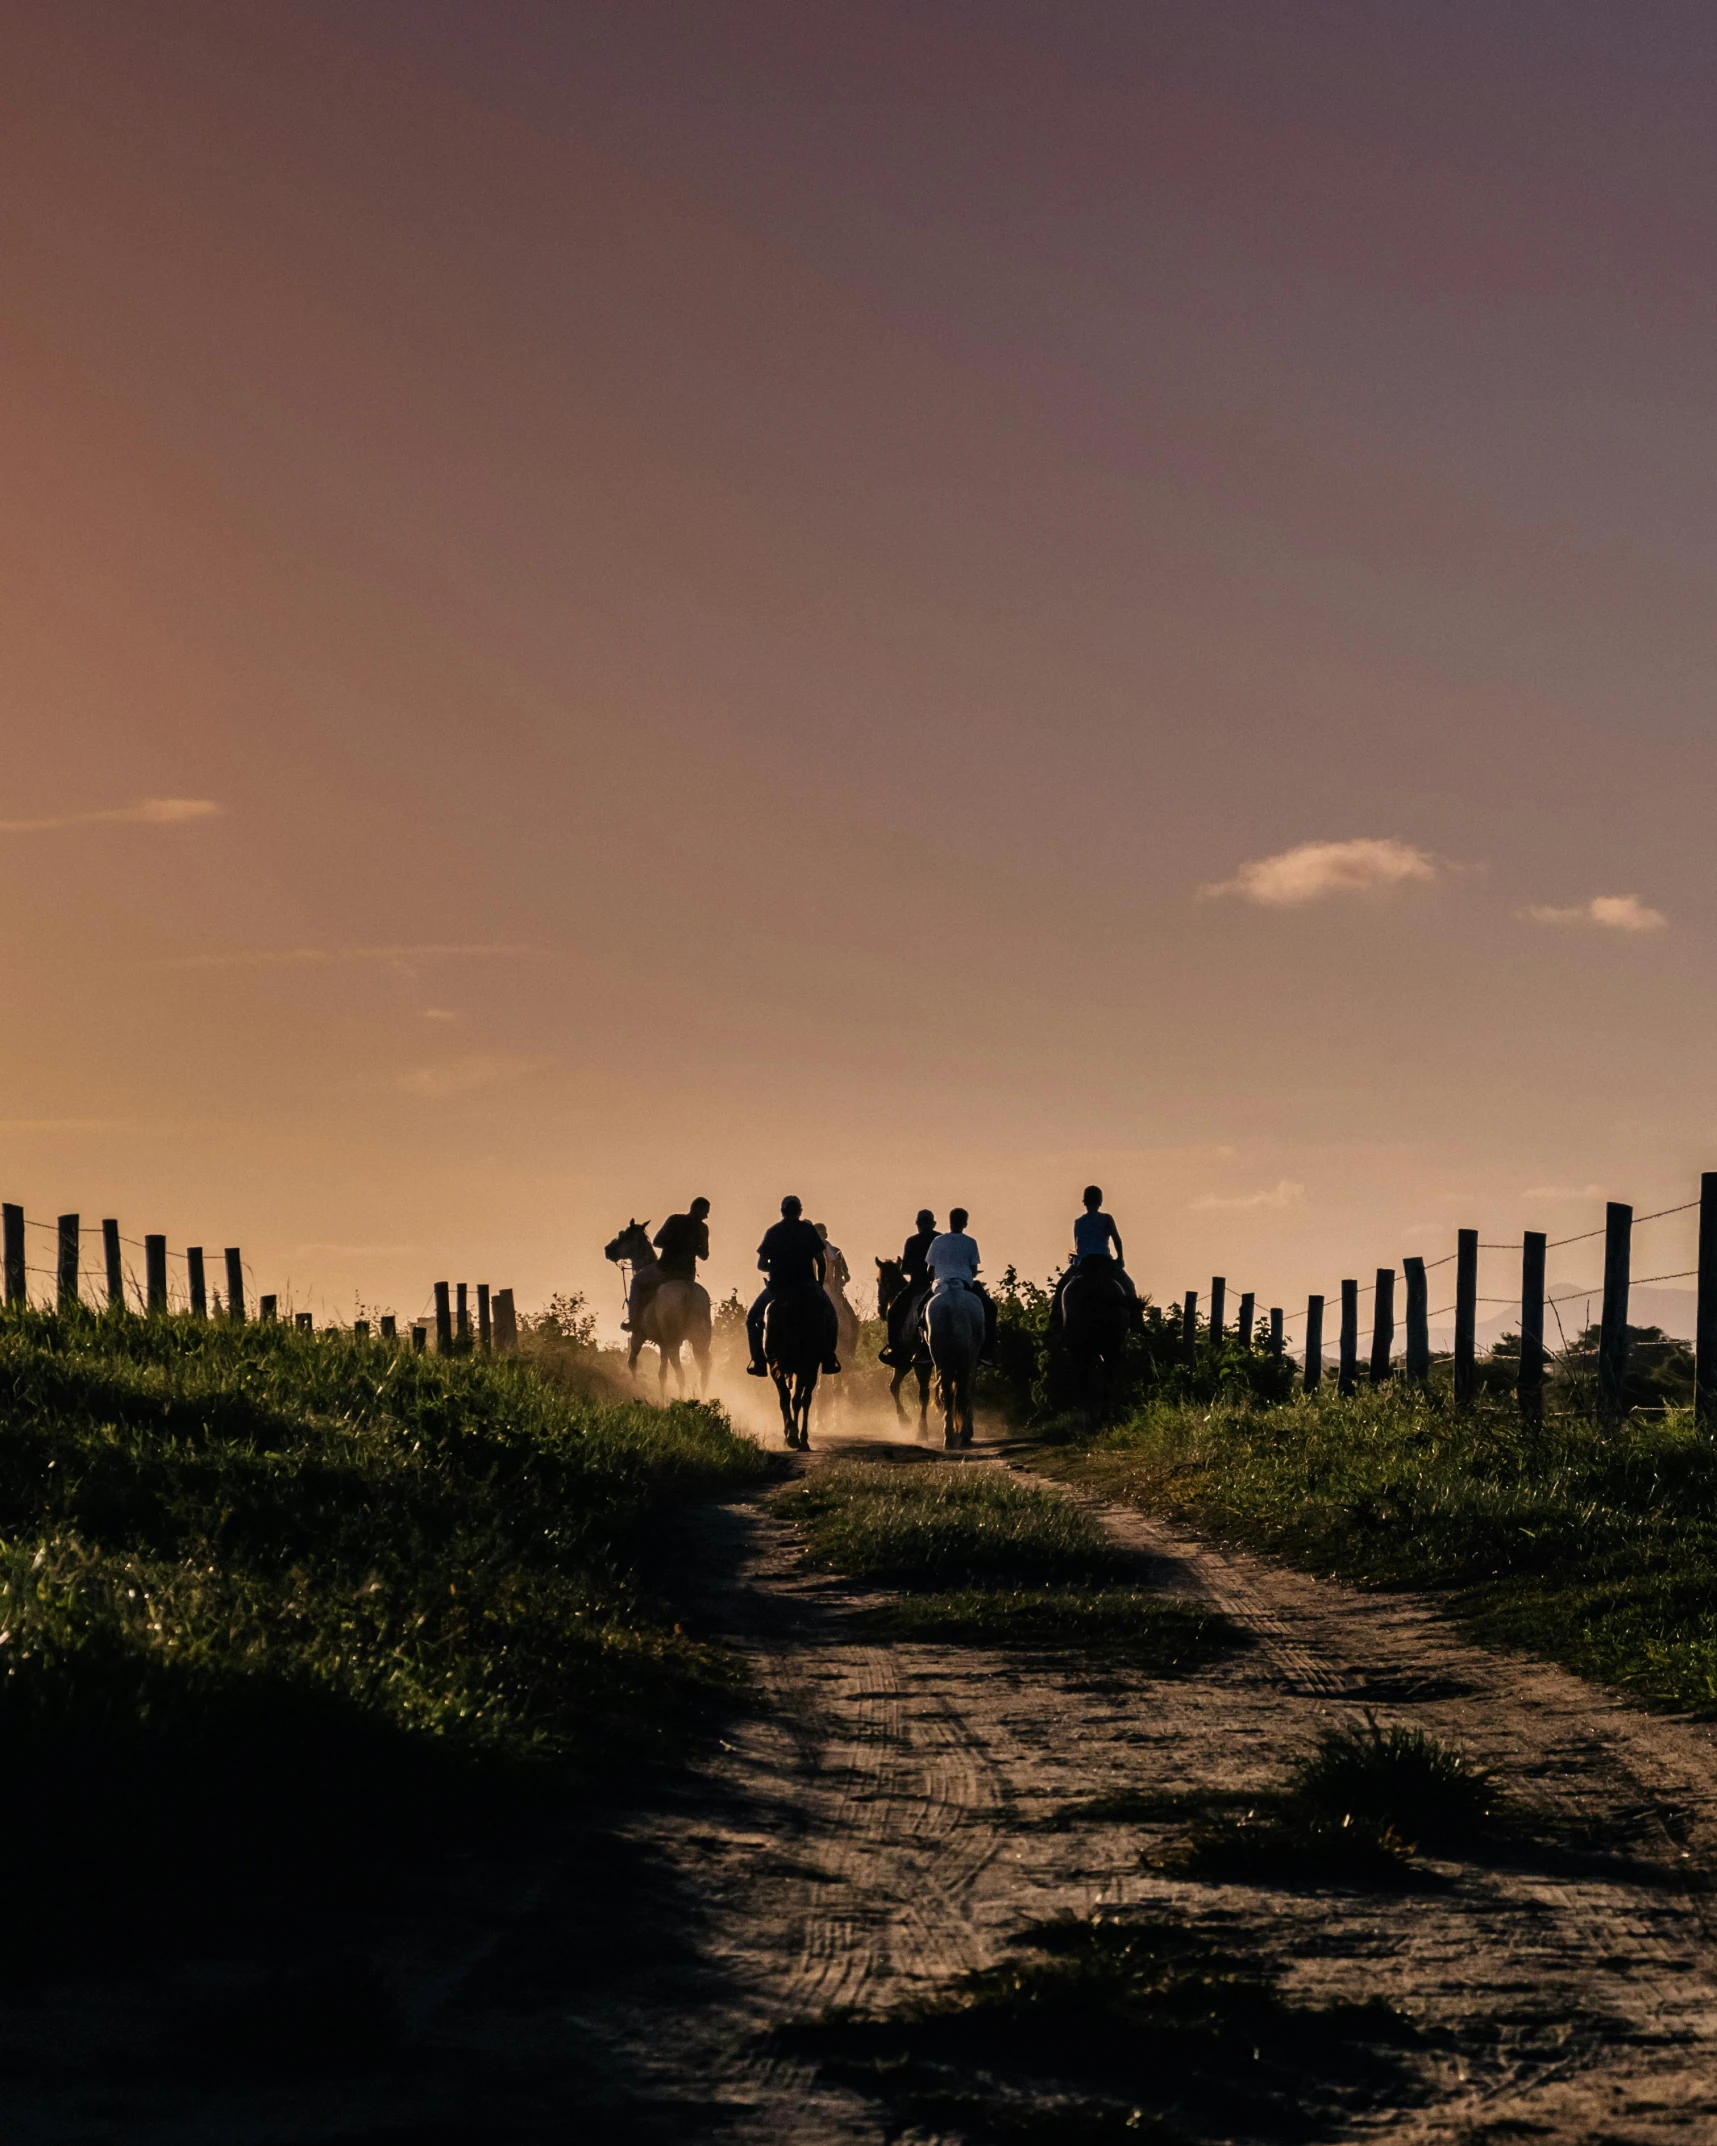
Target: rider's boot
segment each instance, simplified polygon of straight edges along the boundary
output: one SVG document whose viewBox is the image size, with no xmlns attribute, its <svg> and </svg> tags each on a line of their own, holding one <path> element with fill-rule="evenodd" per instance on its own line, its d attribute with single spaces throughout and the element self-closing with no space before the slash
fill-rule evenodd
<svg viewBox="0 0 1717 2146">
<path fill-rule="evenodd" d="M 768 1377 L 768 1371 L 766 1362 L 754 1359 L 745 1366 L 747 1374 L 756 1377 Z"/>
</svg>

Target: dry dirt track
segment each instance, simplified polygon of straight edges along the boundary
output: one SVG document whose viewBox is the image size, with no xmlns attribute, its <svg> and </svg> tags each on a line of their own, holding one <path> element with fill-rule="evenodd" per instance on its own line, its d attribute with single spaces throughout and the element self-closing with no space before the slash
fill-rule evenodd
<svg viewBox="0 0 1717 2146">
<path fill-rule="evenodd" d="M 1254 1634 L 1255 1646 L 1183 1682 L 1060 1670 L 993 1653 L 865 1643 L 851 1616 L 875 1595 L 802 1569 L 793 1536 L 763 1503 L 745 1503 L 713 1516 L 739 1566 L 709 1615 L 749 1655 L 766 1703 L 731 1732 L 682 1803 L 639 1823 L 701 1910 L 704 1959 L 637 2016 L 587 2023 L 621 2039 L 663 2109 L 684 2109 L 686 2135 L 769 2141 L 882 2140 L 886 2129 L 872 2106 L 756 2050 L 757 2030 L 837 2004 L 882 2004 L 995 1957 L 1011 1929 L 1052 1911 L 1151 1898 L 1272 1930 L 1298 1991 L 1394 2000 L 1417 2022 L 1447 2031 L 1421 2063 L 1424 2102 L 1382 2115 L 1360 2135 L 1406 2140 L 1717 2141 L 1717 1896 L 1701 1880 L 1717 1867 L 1717 1745 L 1709 1728 L 1647 1716 L 1555 1669 L 1472 1647 L 1423 1599 L 1361 1594 L 1186 1538 L 1137 1513 L 1109 1511 L 1109 1525 L 1146 1557 L 1163 1588 L 1212 1601 Z M 1531 1804 L 1596 1826 L 1613 1853 L 1459 1870 L 1439 1895 L 1310 1894 L 1170 1881 L 1143 1869 L 1137 1826 L 1037 1827 L 1057 1806 L 1115 1791 L 1266 1787 L 1326 1724 L 1367 1708 L 1461 1742 Z M 947 1465 L 1017 1465 L 999 1447 Z"/>
</svg>

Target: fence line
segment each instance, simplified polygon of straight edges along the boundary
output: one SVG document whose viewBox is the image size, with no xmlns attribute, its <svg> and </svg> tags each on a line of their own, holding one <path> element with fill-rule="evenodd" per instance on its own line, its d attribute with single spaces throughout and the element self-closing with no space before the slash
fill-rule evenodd
<svg viewBox="0 0 1717 2146">
<path fill-rule="evenodd" d="M 50 1222 L 27 1216 L 20 1204 L 0 1202 L 0 1271 L 6 1307 L 29 1308 L 31 1277 L 52 1286 L 52 1300 L 62 1311 L 75 1305 L 116 1315 L 209 1317 L 212 1294 L 215 1315 L 230 1324 L 250 1323 L 249 1303 L 256 1302 L 255 1323 L 272 1323 L 279 1319 L 280 1292 L 262 1293 L 255 1268 L 238 1247 L 224 1247 L 216 1254 L 223 1285 L 210 1291 L 207 1248 L 198 1245 L 170 1251 L 164 1236 L 128 1237 L 111 1217 L 101 1222 L 102 1303 L 92 1302 L 97 1286 L 93 1259 L 86 1279 L 81 1215 L 67 1213 Z M 488 1282 L 477 1283 L 478 1320 L 474 1330 L 465 1312 L 468 1284 L 456 1284 L 461 1313 L 458 1327 L 437 1340 L 443 1353 L 510 1351 L 517 1346 L 517 1316 L 512 1288 L 492 1289 Z M 27 1252 L 29 1230 L 54 1239 L 58 1256 L 53 1267 L 32 1263 Z M 370 1339 L 371 1321 L 356 1318 L 349 1330 L 339 1321 L 326 1322 L 321 1331 Z M 379 1337 L 387 1342 L 399 1339 L 396 1314 L 378 1314 Z M 288 1298 L 288 1313 L 298 1330 L 315 1332 L 314 1313 L 293 1310 Z M 122 1257 L 125 1247 L 144 1253 L 144 1276 L 140 1283 L 135 1265 Z M 414 1346 L 425 1346 L 421 1322 L 411 1327 Z M 436 1283 L 430 1294 L 439 1301 L 453 1285 Z M 182 1280 L 169 1281 L 168 1261 L 184 1271 Z"/>
<path fill-rule="evenodd" d="M 1669 1336 L 1654 1344 L 1630 1336 L 1628 1313 L 1630 1289 L 1690 1279 L 1697 1283 L 1694 1354 L 1696 1418 L 1703 1428 L 1717 1429 L 1717 1172 L 1706 1172 L 1697 1198 L 1637 1217 L 1626 1203 L 1608 1202 L 1602 1227 L 1553 1240 L 1530 1230 L 1517 1242 L 1485 1243 L 1474 1229 L 1457 1231 L 1457 1250 L 1432 1262 L 1410 1255 L 1400 1264 L 1406 1283 L 1406 1372 L 1417 1382 L 1430 1374 L 1429 1322 L 1454 1314 L 1452 1365 L 1456 1401 L 1469 1404 L 1477 1394 L 1476 1315 L 1480 1305 L 1519 1308 L 1521 1332 L 1517 1393 L 1524 1416 L 1541 1417 L 1547 1357 L 1543 1339 L 1544 1312 L 1555 1316 L 1565 1358 L 1572 1353 L 1560 1320 L 1560 1305 L 1602 1298 L 1596 1349 L 1600 1413 L 1613 1422 L 1624 1412 L 1629 1350 L 1680 1348 Z M 1310 1294 L 1304 1312 L 1270 1307 L 1271 1354 L 1282 1355 L 1284 1326 L 1306 1320 L 1301 1372 L 1306 1391 L 1315 1390 L 1325 1374 L 1324 1313 L 1333 1300 L 1341 1307 L 1336 1371 L 1341 1392 L 1351 1392 L 1358 1380 L 1360 1343 L 1370 1340 L 1369 1381 L 1379 1385 L 1394 1374 L 1395 1268 L 1378 1267 L 1372 1284 L 1345 1277 L 1337 1290 Z M 1639 1227 L 1698 1210 L 1699 1263 L 1686 1269 L 1631 1279 L 1632 1243 Z M 1606 1241 L 1602 1289 L 1552 1294 L 1545 1288 L 1544 1261 L 1548 1251 L 1601 1238 Z M 1481 1252 L 1512 1252 L 1522 1259 L 1522 1283 L 1518 1297 L 1479 1296 L 1478 1263 Z M 1195 1362 L 1198 1348 L 1197 1290 L 1193 1290 L 1166 1316 L 1180 1331 L 1182 1361 Z M 1452 1263 L 1457 1267 L 1455 1302 L 1437 1312 L 1427 1310 L 1426 1275 Z M 1214 1350 L 1223 1347 L 1227 1277 L 1212 1279 L 1207 1339 Z M 1360 1331 L 1358 1305 L 1367 1295 L 1377 1300 L 1371 1327 Z M 1247 1350 L 1256 1344 L 1251 1327 L 1236 1337 Z M 1240 1299 L 1248 1309 L 1257 1301 L 1250 1291 Z"/>
</svg>

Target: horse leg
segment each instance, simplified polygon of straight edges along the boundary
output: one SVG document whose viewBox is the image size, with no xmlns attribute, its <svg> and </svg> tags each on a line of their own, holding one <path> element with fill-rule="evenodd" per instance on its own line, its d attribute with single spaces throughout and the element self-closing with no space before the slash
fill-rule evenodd
<svg viewBox="0 0 1717 2146">
<path fill-rule="evenodd" d="M 960 1443 L 964 1448 L 972 1444 L 974 1433 L 973 1400 L 974 1374 L 969 1369 L 960 1381 L 961 1423 Z"/>
<path fill-rule="evenodd" d="M 795 1447 L 797 1440 L 792 1393 L 789 1378 L 777 1369 L 773 1369 L 772 1374 L 783 1418 L 784 1442 L 790 1447 Z"/>
<path fill-rule="evenodd" d="M 916 1364 L 920 1403 L 919 1430 L 921 1434 L 927 1430 L 931 1391 L 931 1367 L 926 1361 Z"/>
<path fill-rule="evenodd" d="M 910 1369 L 910 1365 L 901 1365 L 894 1369 L 889 1388 L 890 1398 L 894 1405 L 898 1422 L 904 1424 L 906 1420 L 906 1412 L 900 1397 L 902 1385 Z"/>
<path fill-rule="evenodd" d="M 694 1342 L 693 1352 L 697 1375 L 697 1390 L 699 1400 L 706 1399 L 711 1367 L 711 1353 L 707 1341 L 701 1349 Z"/>
</svg>

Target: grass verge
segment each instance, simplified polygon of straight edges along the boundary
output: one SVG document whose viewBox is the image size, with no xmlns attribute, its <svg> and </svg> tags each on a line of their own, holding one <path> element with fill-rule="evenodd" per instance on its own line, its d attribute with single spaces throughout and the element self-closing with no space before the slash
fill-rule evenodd
<svg viewBox="0 0 1717 2146">
<path fill-rule="evenodd" d="M 1413 2091 L 1405 2056 L 1416 2037 L 1398 2013 L 1383 2003 L 1304 2005 L 1285 1998 L 1276 1972 L 1248 1945 L 1224 1943 L 1178 1917 L 1141 1911 L 1107 1911 L 1089 1919 L 1063 1918 L 1026 1929 L 1000 1964 L 964 1978 L 947 1993 L 882 2018 L 835 2014 L 817 2024 L 779 2029 L 777 2044 L 818 2061 L 824 2072 L 885 2102 L 898 2121 L 1001 2146 L 1091 2146 L 1105 2140 L 1310 2139 L 1386 2100 L 1397 2104 Z"/>
<path fill-rule="evenodd" d="M 865 1628 L 881 1637 L 946 1645 L 977 1645 L 1047 1653 L 1099 1651 L 1110 1661 L 1160 1676 L 1192 1673 L 1243 1643 L 1245 1635 L 1218 1611 L 1132 1589 L 1109 1588 L 1098 1590 L 960 1590 L 906 1598 L 868 1613 Z"/>
<path fill-rule="evenodd" d="M 1092 1516 L 1059 1491 L 1020 1483 L 1000 1470 L 926 1461 L 870 1460 L 841 1462 L 820 1468 L 782 1497 L 783 1507 L 804 1533 L 808 1557 L 815 1563 L 887 1586 L 920 1590 L 982 1587 L 1037 1588 L 1108 1583 L 1126 1575 L 1129 1561 Z"/>
<path fill-rule="evenodd" d="M 687 1636 L 647 1577 L 648 1545 L 674 1505 L 761 1476 L 768 1463 L 713 1410 L 619 1405 L 573 1395 L 522 1365 L 477 1358 L 441 1360 L 275 1326 L 7 1312 L 0 1332 L 0 1829 L 30 1850 L 14 1859 L 10 1907 L 31 1940 L 11 1953 L 10 1976 L 93 1959 L 226 1948 L 272 1954 L 296 1932 L 342 1927 L 407 1883 L 426 1858 L 459 1860 L 521 1796 L 667 1755 L 732 1683 L 725 1659 Z"/>
<path fill-rule="evenodd" d="M 1226 1538 L 1271 1551 L 1307 1569 L 1366 1585 L 1447 1589 L 1479 1637 L 1525 1648 L 1660 1706 L 1717 1716 L 1717 1444 L 1698 1436 L 1686 1412 L 1632 1417 L 1612 1431 L 1580 1419 L 1557 1419 L 1534 1431 L 1506 1408 L 1457 1413 L 1444 1396 L 1393 1387 L 1343 1400 L 1328 1392 L 1267 1409 L 1237 1399 L 1196 1406 L 1155 1404 L 1103 1434 L 1045 1452 L 1041 1466 L 1109 1496 L 1189 1519 Z"/>
</svg>

